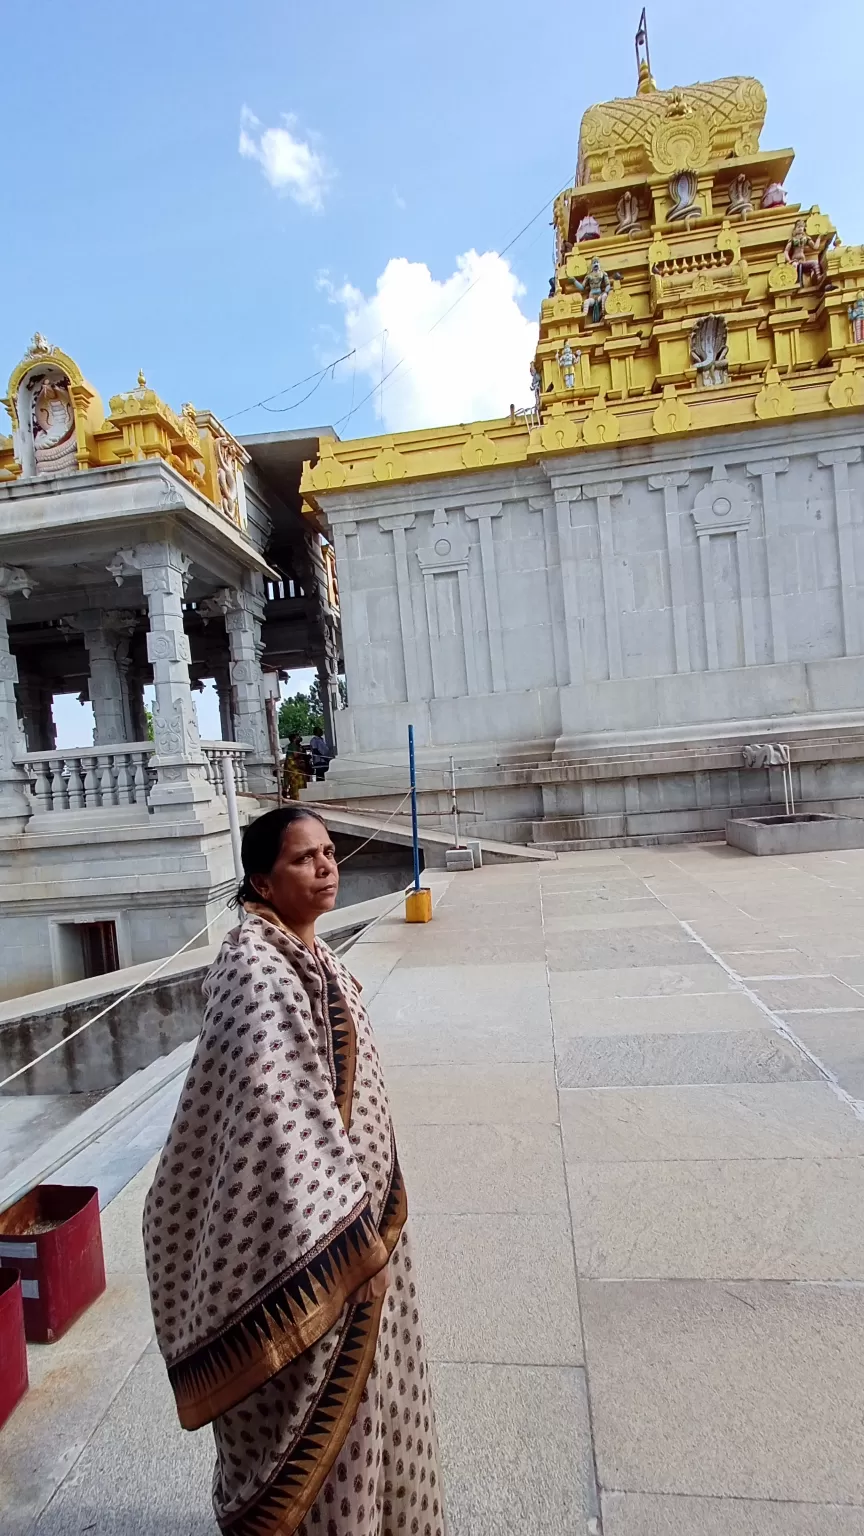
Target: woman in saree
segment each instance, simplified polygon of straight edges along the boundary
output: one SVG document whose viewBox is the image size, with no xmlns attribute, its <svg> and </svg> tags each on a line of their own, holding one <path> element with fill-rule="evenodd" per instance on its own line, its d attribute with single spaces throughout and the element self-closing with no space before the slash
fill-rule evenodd
<svg viewBox="0 0 864 1536">
<path fill-rule="evenodd" d="M 218 1525 L 234 1536 L 445 1536 L 437 1446 L 406 1218 L 407 1204 L 378 1057 L 357 981 L 314 932 L 315 919 L 335 905 L 339 879 L 333 846 L 323 820 L 302 806 L 272 810 L 247 827 L 243 841 L 242 921 L 226 937 L 204 984 L 206 1003 L 201 1035 L 145 1208 L 144 1239 L 155 1326 L 182 1425 L 190 1430 L 212 1423 L 216 1447 L 213 1499 Z"/>
</svg>

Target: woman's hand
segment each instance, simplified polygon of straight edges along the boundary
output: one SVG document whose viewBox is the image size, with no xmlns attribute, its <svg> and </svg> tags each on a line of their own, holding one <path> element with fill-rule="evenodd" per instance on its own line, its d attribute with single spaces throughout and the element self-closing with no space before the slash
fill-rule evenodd
<svg viewBox="0 0 864 1536">
<path fill-rule="evenodd" d="M 356 1290 L 349 1298 L 350 1304 L 358 1304 L 371 1301 L 385 1295 L 390 1281 L 389 1261 L 384 1267 Z"/>
</svg>

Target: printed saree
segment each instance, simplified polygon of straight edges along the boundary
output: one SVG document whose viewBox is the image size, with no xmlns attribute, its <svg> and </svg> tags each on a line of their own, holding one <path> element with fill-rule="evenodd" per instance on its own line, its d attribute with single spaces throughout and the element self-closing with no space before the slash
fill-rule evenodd
<svg viewBox="0 0 864 1536">
<path fill-rule="evenodd" d="M 436 1438 L 406 1221 L 407 1205 L 378 1058 L 357 982 L 320 940 L 313 953 L 261 906 L 227 936 L 206 980 L 204 1026 L 144 1211 L 145 1252 L 156 1331 L 182 1425 L 190 1430 L 212 1422 L 217 1454 L 212 1495 L 218 1524 L 230 1536 L 444 1536 Z M 354 1294 L 387 1265 L 387 1293 L 358 1301 Z"/>
</svg>

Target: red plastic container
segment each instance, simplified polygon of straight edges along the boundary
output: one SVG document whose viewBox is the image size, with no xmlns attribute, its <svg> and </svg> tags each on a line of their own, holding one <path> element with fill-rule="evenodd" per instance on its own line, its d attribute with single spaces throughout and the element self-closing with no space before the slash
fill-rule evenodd
<svg viewBox="0 0 864 1536">
<path fill-rule="evenodd" d="M 26 1339 L 31 1342 L 51 1342 L 60 1337 L 92 1302 L 104 1291 L 106 1284 L 97 1188 L 42 1184 L 0 1215 L 0 1266 L 10 1266 L 20 1271 Z"/>
<path fill-rule="evenodd" d="M 29 1383 L 20 1275 L 17 1270 L 0 1268 L 0 1427 L 4 1424 L 27 1389 Z"/>
</svg>

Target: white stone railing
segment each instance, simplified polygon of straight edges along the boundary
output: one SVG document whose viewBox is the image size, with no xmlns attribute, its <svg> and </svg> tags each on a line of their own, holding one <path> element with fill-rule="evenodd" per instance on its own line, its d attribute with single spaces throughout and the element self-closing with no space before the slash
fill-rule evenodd
<svg viewBox="0 0 864 1536">
<path fill-rule="evenodd" d="M 227 758 L 233 762 L 236 793 L 248 793 L 248 773 L 246 759 L 253 749 L 249 745 L 230 741 L 201 742 L 205 759 L 207 780 L 216 795 L 225 795 L 222 763 Z"/>
<path fill-rule="evenodd" d="M 156 783 L 157 771 L 151 761 L 155 749 L 152 741 L 21 754 L 14 760 L 27 779 L 34 813 L 91 810 L 135 805 L 147 808 L 149 789 Z M 201 742 L 207 781 L 216 796 L 225 796 L 222 762 L 229 757 L 233 763 L 237 793 L 248 793 L 248 774 L 246 759 L 253 749 L 246 744 L 227 741 Z"/>
<path fill-rule="evenodd" d="M 117 806 L 146 805 L 148 791 L 154 775 L 148 761 L 154 749 L 152 742 L 137 742 L 110 746 L 27 753 L 15 759 L 29 781 L 34 813 L 73 810 L 94 810 Z"/>
</svg>

